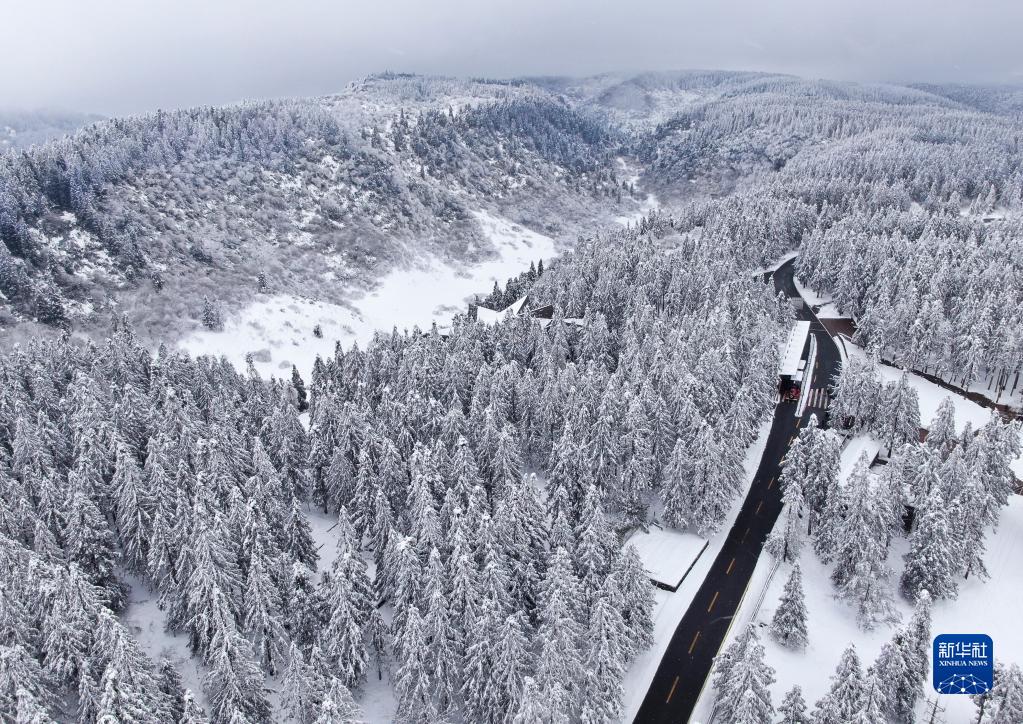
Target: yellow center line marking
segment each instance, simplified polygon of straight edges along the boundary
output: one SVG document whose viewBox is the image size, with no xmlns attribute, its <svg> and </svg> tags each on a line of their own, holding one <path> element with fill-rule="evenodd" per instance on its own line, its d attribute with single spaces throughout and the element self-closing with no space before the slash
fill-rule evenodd
<svg viewBox="0 0 1023 724">
<path fill-rule="evenodd" d="M 716 591 L 707 609 L 707 611 L 709 614 L 712 610 L 719 596 L 719 591 Z"/>
<path fill-rule="evenodd" d="M 728 566 L 726 571 L 726 575 L 730 575 L 735 563 L 735 558 L 733 557 L 730 562 Z"/>
<path fill-rule="evenodd" d="M 792 435 L 790 438 L 789 442 L 788 440 L 788 446 L 791 446 L 793 441 L 795 437 L 795 435 Z"/>
<path fill-rule="evenodd" d="M 763 500 L 762 499 L 759 503 L 755 512 L 755 514 L 759 514 L 763 504 Z"/>
<path fill-rule="evenodd" d="M 769 482 L 767 488 L 768 490 L 772 488 L 775 479 L 776 478 L 772 477 Z"/>
<path fill-rule="evenodd" d="M 679 680 L 679 676 L 676 676 L 674 680 L 671 688 L 665 701 L 665 703 L 669 703 L 672 697 L 677 686 Z"/>
<path fill-rule="evenodd" d="M 800 417 L 799 419 L 797 419 L 796 426 L 797 430 L 800 426 L 802 421 Z"/>
<path fill-rule="evenodd" d="M 700 636 L 700 632 L 697 631 L 688 650 L 688 654 L 691 655 Z"/>
<path fill-rule="evenodd" d="M 741 541 L 742 542 L 744 542 L 750 531 L 750 528 L 747 528 L 745 532 Z"/>
</svg>

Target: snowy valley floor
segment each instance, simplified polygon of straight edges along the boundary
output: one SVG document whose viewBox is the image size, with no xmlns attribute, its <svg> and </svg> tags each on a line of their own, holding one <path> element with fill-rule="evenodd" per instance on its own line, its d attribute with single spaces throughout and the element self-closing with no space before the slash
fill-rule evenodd
<svg viewBox="0 0 1023 724">
<path fill-rule="evenodd" d="M 484 211 L 478 211 L 475 216 L 499 254 L 497 258 L 477 265 L 457 267 L 432 261 L 415 268 L 396 269 L 385 276 L 376 287 L 349 307 L 290 295 L 265 296 L 226 321 L 224 331 L 196 331 L 181 341 L 180 346 L 194 356 L 205 354 L 225 357 L 238 368 L 244 370 L 246 355 L 252 353 L 256 369 L 263 375 L 287 375 L 294 364 L 307 377 L 317 356 L 326 357 L 333 354 L 336 341 L 346 348 L 357 342 L 363 349 L 377 330 L 388 332 L 394 327 L 411 330 L 415 326 L 428 331 L 432 323 L 447 325 L 455 313 L 464 312 L 474 295 L 486 296 L 496 281 L 502 284 L 540 259 L 547 260 L 558 254 L 554 240 Z M 323 337 L 314 336 L 314 327 L 321 327 Z"/>
</svg>

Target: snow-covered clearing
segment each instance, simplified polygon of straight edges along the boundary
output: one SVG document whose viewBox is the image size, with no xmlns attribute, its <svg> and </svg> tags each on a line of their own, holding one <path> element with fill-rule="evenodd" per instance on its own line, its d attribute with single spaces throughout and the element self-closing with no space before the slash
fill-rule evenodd
<svg viewBox="0 0 1023 724">
<path fill-rule="evenodd" d="M 775 706 L 792 686 L 799 683 L 809 706 L 826 693 L 840 654 L 849 643 L 854 643 L 864 668 L 874 661 L 882 645 L 889 640 L 896 626 L 881 626 L 870 633 L 858 629 L 853 608 L 835 599 L 830 566 L 822 565 L 808 545 L 800 557 L 808 615 L 809 645 L 805 653 L 794 652 L 776 644 L 766 631 L 791 569 L 786 563 L 770 578 L 774 562 L 770 555 L 761 555 L 748 590 L 761 592 L 768 585 L 760 611 L 753 610 L 758 596 L 748 596 L 737 614 L 727 643 L 752 619 L 760 626 L 768 664 L 775 669 L 777 681 L 770 688 Z M 1023 570 L 1018 563 L 1023 550 L 1023 497 L 1015 495 L 1002 515 L 998 530 L 988 536 L 985 562 L 991 577 L 986 583 L 974 578 L 962 581 L 956 601 L 936 601 L 933 607 L 932 637 L 942 633 L 986 633 L 994 639 L 997 661 L 1023 663 L 1023 628 L 1018 625 L 1019 598 L 1023 593 Z M 946 710 L 943 720 L 951 724 L 969 721 L 976 710 L 968 697 L 943 695 L 938 704 Z M 887 564 L 895 570 L 890 582 L 896 592 L 904 555 L 908 550 L 908 540 L 900 536 L 893 541 Z M 842 455 L 841 477 L 847 478 L 857 457 L 854 452 L 873 446 L 857 437 L 852 440 Z M 713 703 L 713 691 L 707 686 L 694 711 L 693 722 L 708 722 Z M 913 606 L 895 593 L 895 600 L 903 622 L 909 620 Z M 935 694 L 930 686 L 930 673 L 925 683 L 926 699 L 933 703 Z M 917 715 L 923 714 L 925 703 L 920 702 Z"/>
<path fill-rule="evenodd" d="M 184 634 L 172 634 L 166 631 L 166 613 L 158 608 L 158 593 L 151 591 L 140 577 L 122 569 L 118 574 L 130 587 L 126 608 L 120 615 L 121 620 L 155 665 L 164 657 L 172 662 L 182 678 L 183 685 L 191 690 L 200 706 L 206 707 L 206 696 L 201 683 L 207 670 L 198 657 L 193 657 L 188 645 L 188 637 Z"/>
<path fill-rule="evenodd" d="M 527 269 L 531 262 L 550 259 L 558 253 L 554 240 L 485 211 L 476 211 L 475 217 L 499 254 L 494 259 L 470 266 L 456 266 L 433 259 L 426 260 L 418 267 L 392 270 L 375 288 L 353 302 L 350 307 L 288 295 L 274 295 L 254 302 L 226 321 L 223 331 L 198 330 L 180 342 L 181 347 L 194 355 L 207 354 L 225 357 L 239 369 L 245 369 L 247 355 L 252 353 L 255 366 L 263 374 L 285 375 L 293 363 L 305 376 L 318 356 L 332 355 L 337 341 L 345 348 L 355 342 L 364 347 L 377 330 L 410 329 L 417 326 L 427 331 L 433 322 L 446 324 L 455 313 L 465 311 L 467 302 L 476 294 L 488 294 L 496 280 L 501 283 Z M 319 323 L 323 337 L 317 338 L 312 332 Z"/>
<path fill-rule="evenodd" d="M 633 722 L 673 635 L 699 589 L 719 552 L 737 515 L 748 493 L 762 456 L 774 417 L 763 424 L 756 440 L 748 449 L 744 461 L 746 480 L 743 489 L 733 502 L 731 510 L 717 533 L 710 537 L 707 546 L 676 592 L 670 593 L 655 588 L 654 631 L 654 644 L 633 661 L 624 679 L 624 721 Z M 686 545 L 665 553 L 674 557 L 685 558 L 687 568 L 692 556 L 691 546 Z"/>
</svg>

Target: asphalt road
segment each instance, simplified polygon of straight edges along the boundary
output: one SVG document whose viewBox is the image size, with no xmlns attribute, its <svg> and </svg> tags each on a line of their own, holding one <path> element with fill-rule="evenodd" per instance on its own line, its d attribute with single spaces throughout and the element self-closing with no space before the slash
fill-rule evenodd
<svg viewBox="0 0 1023 724">
<path fill-rule="evenodd" d="M 815 413 L 821 425 L 827 425 L 827 410 L 807 406 L 801 418 L 795 416 L 797 402 L 785 400 L 777 405 L 767 443 L 749 493 L 718 555 L 672 638 L 635 720 L 636 724 L 687 722 L 746 589 L 765 541 L 782 507 L 781 494 L 778 483 L 781 462 L 799 428 Z M 811 321 L 811 332 L 817 339 L 817 358 L 811 388 L 826 387 L 841 368 L 839 351 L 833 340 L 804 303 L 798 311 L 798 319 Z M 790 297 L 799 297 L 792 278 L 795 262 L 789 261 L 774 274 L 775 287 Z"/>
</svg>

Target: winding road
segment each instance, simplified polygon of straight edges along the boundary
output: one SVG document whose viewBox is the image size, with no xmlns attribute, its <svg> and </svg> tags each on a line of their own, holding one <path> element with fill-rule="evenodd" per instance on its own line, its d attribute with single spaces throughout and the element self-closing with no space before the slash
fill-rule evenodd
<svg viewBox="0 0 1023 724">
<path fill-rule="evenodd" d="M 635 720 L 635 724 L 662 723 L 680 724 L 688 721 L 730 625 L 746 591 L 764 543 L 782 509 L 781 492 L 778 482 L 782 461 L 798 429 L 815 413 L 821 425 L 827 425 L 827 409 L 808 404 L 801 417 L 796 417 L 797 401 L 782 400 L 777 405 L 765 449 L 748 494 L 724 543 L 705 579 L 672 637 Z M 804 389 L 803 394 L 826 405 L 827 395 L 812 391 L 826 386 L 841 369 L 841 357 L 833 339 L 804 302 L 797 312 L 798 319 L 809 321 L 817 343 L 817 356 L 810 389 Z M 775 287 L 791 298 L 801 299 L 793 281 L 794 260 L 790 260 L 773 273 Z"/>
</svg>

